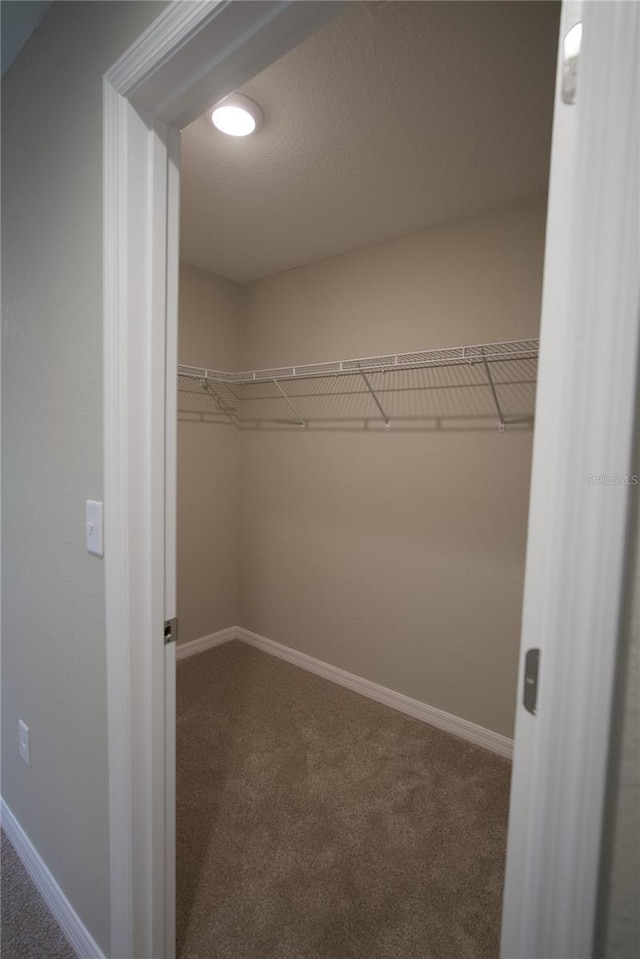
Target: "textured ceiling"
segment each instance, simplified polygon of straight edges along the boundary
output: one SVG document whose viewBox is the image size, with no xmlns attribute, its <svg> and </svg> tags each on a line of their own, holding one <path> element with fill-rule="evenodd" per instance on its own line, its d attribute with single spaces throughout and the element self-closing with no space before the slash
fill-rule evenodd
<svg viewBox="0 0 640 959">
<path fill-rule="evenodd" d="M 241 283 L 442 222 L 546 191 L 548 174 L 559 7 L 552 2 L 456 2 L 404 2 L 384 15 L 373 15 L 376 5 L 357 3 L 241 88 L 262 105 L 266 122 L 258 135 L 235 139 L 217 132 L 205 115 L 183 131 L 181 254 L 187 262 Z"/>
</svg>

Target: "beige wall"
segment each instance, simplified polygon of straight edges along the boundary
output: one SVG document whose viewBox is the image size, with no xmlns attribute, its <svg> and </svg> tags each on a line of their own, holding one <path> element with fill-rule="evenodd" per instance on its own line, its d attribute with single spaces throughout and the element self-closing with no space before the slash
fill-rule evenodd
<svg viewBox="0 0 640 959">
<path fill-rule="evenodd" d="M 521 608 L 532 434 L 514 429 L 500 435 L 493 425 L 490 430 L 469 428 L 410 433 L 401 431 L 242 431 L 240 624 L 265 636 L 506 735 L 512 735 Z M 537 336 L 539 321 L 546 203 L 537 200 L 423 232 L 256 281 L 244 289 L 243 367 L 247 369 Z"/>
<path fill-rule="evenodd" d="M 84 500 L 102 496 L 102 75 L 164 7 L 165 3 L 61 3 L 55 3 L 2 82 L 2 443 L 2 794 L 85 924 L 106 952 L 109 945 L 109 880 L 106 675 L 103 564 L 84 549 Z M 27 767 L 18 756 L 18 718 L 31 726 L 31 765 Z"/>
<path fill-rule="evenodd" d="M 239 485 L 238 480 L 240 435 L 228 419 L 215 414 L 215 405 L 195 400 L 191 394 L 179 393 L 177 537 L 177 588 L 180 643 L 238 624 L 239 556 Z M 241 364 L 240 288 L 236 284 L 190 266 L 182 265 L 180 273 L 179 326 L 179 362 L 188 365 L 231 370 L 239 369 Z"/>
</svg>

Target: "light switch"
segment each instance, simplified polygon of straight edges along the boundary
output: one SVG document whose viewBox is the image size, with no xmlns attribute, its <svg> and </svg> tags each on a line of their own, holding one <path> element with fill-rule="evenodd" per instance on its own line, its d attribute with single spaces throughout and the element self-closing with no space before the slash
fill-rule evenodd
<svg viewBox="0 0 640 959">
<path fill-rule="evenodd" d="M 88 552 L 103 557 L 103 506 L 102 502 L 86 500 L 86 547 Z"/>
<path fill-rule="evenodd" d="M 27 765 L 30 765 L 30 734 L 29 727 L 21 720 L 19 720 L 19 755 Z"/>
</svg>

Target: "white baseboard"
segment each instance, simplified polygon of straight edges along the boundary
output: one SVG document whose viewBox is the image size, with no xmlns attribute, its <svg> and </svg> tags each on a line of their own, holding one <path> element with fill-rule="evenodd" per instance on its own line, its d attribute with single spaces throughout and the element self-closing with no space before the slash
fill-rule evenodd
<svg viewBox="0 0 640 959">
<path fill-rule="evenodd" d="M 81 920 L 20 824 L 2 798 L 0 804 L 2 828 L 22 862 L 27 872 L 79 959 L 105 959 L 105 956 Z"/>
<path fill-rule="evenodd" d="M 176 646 L 176 660 L 181 660 L 228 642 L 238 637 L 239 627 L 230 627 L 208 635 Z"/>
<path fill-rule="evenodd" d="M 254 633 L 242 627 L 231 627 L 212 634 L 178 646 L 176 654 L 177 659 L 185 658 L 235 639 L 261 650 L 412 717 L 507 758 L 511 759 L 513 752 L 513 740 L 496 732 L 397 692 Z"/>
<path fill-rule="evenodd" d="M 238 639 L 261 650 L 397 710 L 414 718 L 510 759 L 513 753 L 513 740 L 495 732 L 377 684 L 261 636 L 238 626 L 235 633 Z"/>
<path fill-rule="evenodd" d="M 236 639 L 379 702 L 421 721 L 510 759 L 513 753 L 513 740 L 493 731 L 365 679 L 240 627 L 232 627 L 177 647 L 177 658 L 182 659 L 231 640 Z"/>
</svg>

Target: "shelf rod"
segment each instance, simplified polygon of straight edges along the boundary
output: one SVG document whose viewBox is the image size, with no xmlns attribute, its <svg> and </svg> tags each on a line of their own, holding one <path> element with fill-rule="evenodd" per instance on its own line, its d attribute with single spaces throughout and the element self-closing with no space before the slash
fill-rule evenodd
<svg viewBox="0 0 640 959">
<path fill-rule="evenodd" d="M 234 426 L 239 427 L 239 422 L 233 411 L 219 396 L 214 388 L 209 383 L 206 376 L 202 381 L 202 385 L 206 392 L 212 396 L 216 405 L 221 412 L 228 417 Z"/>
<path fill-rule="evenodd" d="M 276 378 L 272 377 L 274 383 L 292 411 L 298 420 L 301 427 L 306 430 L 307 426 L 306 421 L 302 417 Z"/>
<path fill-rule="evenodd" d="M 492 394 L 499 420 L 498 432 L 504 432 L 505 428 L 505 422 L 499 401 L 485 353 L 484 347 L 481 347 L 481 353 L 488 381 Z"/>
<path fill-rule="evenodd" d="M 385 430 L 390 430 L 390 421 L 377 396 L 368 378 L 363 370 L 359 361 L 358 360 L 358 365 L 360 373 L 377 407 L 385 423 Z"/>
</svg>

